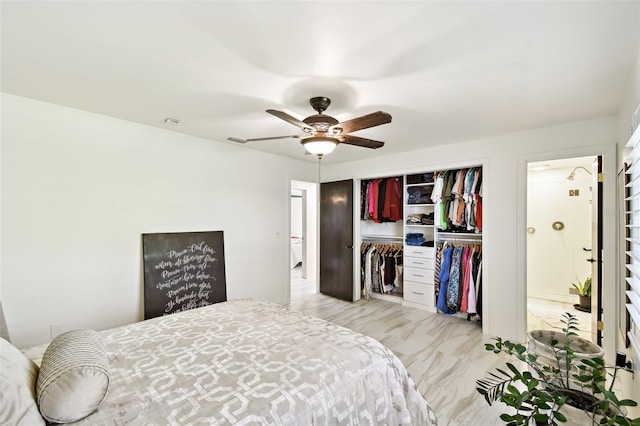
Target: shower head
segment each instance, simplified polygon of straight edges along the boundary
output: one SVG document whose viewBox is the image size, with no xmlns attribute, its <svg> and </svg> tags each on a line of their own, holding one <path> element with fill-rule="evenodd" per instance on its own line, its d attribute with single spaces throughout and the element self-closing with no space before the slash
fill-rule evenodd
<svg viewBox="0 0 640 426">
<path fill-rule="evenodd" d="M 577 168 L 578 169 L 582 169 L 584 170 L 591 175 L 593 173 L 586 168 L 582 166 L 577 166 L 579 167 L 575 167 L 566 178 L 568 180 L 574 180 Z"/>
</svg>

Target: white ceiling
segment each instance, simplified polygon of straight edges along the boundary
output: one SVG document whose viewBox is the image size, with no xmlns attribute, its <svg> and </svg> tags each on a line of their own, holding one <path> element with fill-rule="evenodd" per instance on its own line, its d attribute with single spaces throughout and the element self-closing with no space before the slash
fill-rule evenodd
<svg viewBox="0 0 640 426">
<path fill-rule="evenodd" d="M 640 2 L 485 2 L 385 1 L 319 2 L 285 1 L 135 2 L 15 2 L 1 1 L 1 87 L 3 91 L 224 142 L 230 136 L 245 138 L 297 134 L 297 128 L 264 112 L 268 108 L 281 110 L 301 119 L 313 113 L 307 99 L 313 96 L 328 96 L 334 101 L 326 112 L 342 121 L 380 109 L 393 115 L 393 123 L 353 134 L 387 142 L 384 148 L 376 150 L 341 145 L 323 162 L 339 162 L 418 149 L 430 146 L 615 114 L 638 53 Z M 246 146 L 314 162 L 295 139 L 249 143 Z M 180 126 L 168 126 L 162 122 L 167 116 L 181 120 Z"/>
</svg>

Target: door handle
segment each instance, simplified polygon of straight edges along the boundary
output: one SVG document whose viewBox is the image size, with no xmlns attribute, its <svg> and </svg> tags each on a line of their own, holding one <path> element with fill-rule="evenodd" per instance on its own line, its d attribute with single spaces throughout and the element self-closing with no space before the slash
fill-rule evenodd
<svg viewBox="0 0 640 426">
<path fill-rule="evenodd" d="M 345 244 L 345 248 L 350 249 L 354 248 L 353 247 L 353 245 L 351 244 Z"/>
<path fill-rule="evenodd" d="M 589 261 L 588 262 L 592 263 L 596 262 L 596 259 L 590 258 L 585 260 Z"/>
</svg>

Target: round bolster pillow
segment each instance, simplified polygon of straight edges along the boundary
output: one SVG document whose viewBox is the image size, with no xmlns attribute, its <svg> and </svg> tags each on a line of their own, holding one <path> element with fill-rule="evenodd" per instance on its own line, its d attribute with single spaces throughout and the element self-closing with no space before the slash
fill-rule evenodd
<svg viewBox="0 0 640 426">
<path fill-rule="evenodd" d="M 82 419 L 98 409 L 108 391 L 110 380 L 109 366 L 104 343 L 101 337 L 96 331 L 87 329 L 79 329 L 64 333 L 56 337 L 46 349 L 42 359 L 36 387 L 37 403 L 42 416 L 51 423 L 69 423 Z"/>
</svg>

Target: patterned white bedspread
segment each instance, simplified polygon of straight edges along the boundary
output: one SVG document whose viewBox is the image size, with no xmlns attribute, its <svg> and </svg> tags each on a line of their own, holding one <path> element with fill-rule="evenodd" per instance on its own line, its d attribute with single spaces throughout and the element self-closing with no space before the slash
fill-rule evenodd
<svg viewBox="0 0 640 426">
<path fill-rule="evenodd" d="M 310 317 L 276 304 L 252 300 L 235 300 L 136 323 L 102 332 L 109 356 L 112 379 L 109 393 L 97 412 L 74 424 L 99 425 L 143 424 L 148 425 L 226 424 L 241 425 L 436 425 L 435 415 L 417 389 L 400 360 L 388 349 L 374 339 L 317 318 Z M 24 351 L 37 362 L 44 349 L 43 345 L 37 350 Z"/>
</svg>

